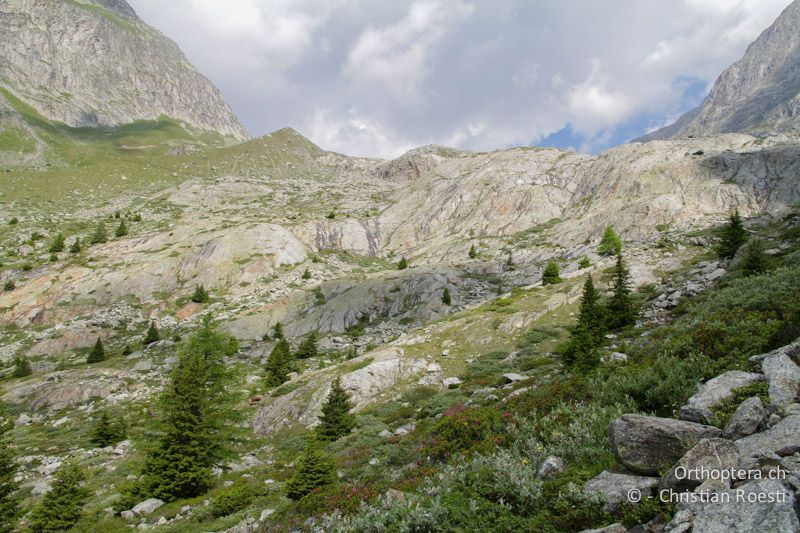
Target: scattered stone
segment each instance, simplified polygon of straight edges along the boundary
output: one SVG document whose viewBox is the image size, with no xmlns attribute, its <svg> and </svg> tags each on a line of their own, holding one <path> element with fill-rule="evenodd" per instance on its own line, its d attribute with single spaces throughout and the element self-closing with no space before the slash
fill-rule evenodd
<svg viewBox="0 0 800 533">
<path fill-rule="evenodd" d="M 120 514 L 124 519 L 130 520 L 134 518 L 135 516 L 134 512 L 130 510 L 125 510 L 120 513 Z"/>
<path fill-rule="evenodd" d="M 441 372 L 442 368 L 438 363 L 429 363 L 426 368 L 427 373 L 436 373 Z"/>
<path fill-rule="evenodd" d="M 133 370 L 139 372 L 146 372 L 152 370 L 153 366 L 152 360 L 148 359 L 139 361 L 134 365 Z"/>
<path fill-rule="evenodd" d="M 394 434 L 390 431 L 385 429 L 378 434 L 378 436 L 384 438 L 388 438 L 392 436 Z"/>
<path fill-rule="evenodd" d="M 658 478 L 632 475 L 604 471 L 584 484 L 583 493 L 588 497 L 599 497 L 604 503 L 604 510 L 611 513 L 618 508 L 620 504 L 629 501 L 629 492 L 639 490 L 642 497 L 650 496 L 659 482 Z"/>
<path fill-rule="evenodd" d="M 184 505 L 181 509 L 181 514 L 186 514 L 190 513 L 192 509 L 191 505 Z"/>
<path fill-rule="evenodd" d="M 527 377 L 516 373 L 505 373 L 504 375 L 503 373 L 503 378 L 509 383 L 513 383 L 527 379 L 529 379 Z"/>
<path fill-rule="evenodd" d="M 160 525 L 163 525 L 167 523 L 167 520 L 165 516 L 161 516 L 158 521 L 157 523 Z"/>
<path fill-rule="evenodd" d="M 735 441 L 741 455 L 744 460 L 773 455 L 788 456 L 800 451 L 800 415 L 792 415 L 784 418 L 775 425 L 765 431 L 751 435 Z"/>
<path fill-rule="evenodd" d="M 709 479 L 715 481 L 720 472 L 737 468 L 739 463 L 739 454 L 738 449 L 734 443 L 728 440 L 717 438 L 701 440 L 678 461 L 662 479 L 660 483 L 660 488 L 666 488 L 681 492 L 690 490 Z M 730 488 L 728 484 L 723 488 Z"/>
<path fill-rule="evenodd" d="M 140 515 L 149 514 L 165 504 L 162 500 L 155 498 L 151 498 L 146 500 L 145 500 L 136 505 L 131 509 L 135 514 Z"/>
<path fill-rule="evenodd" d="M 793 362 L 789 356 L 779 351 L 766 356 L 761 363 L 762 371 L 766 376 L 769 383 L 769 395 L 771 404 L 781 406 L 796 402 L 800 396 L 800 368 Z"/>
<path fill-rule="evenodd" d="M 717 428 L 686 421 L 632 414 L 625 414 L 611 423 L 609 430 L 610 443 L 613 451 L 620 463 L 633 472 L 648 475 L 655 475 L 672 465 L 703 438 L 715 438 L 721 436 L 721 431 Z"/>
<path fill-rule="evenodd" d="M 261 513 L 259 519 L 259 521 L 263 522 L 264 521 L 270 516 L 275 513 L 275 509 L 263 509 Z"/>
<path fill-rule="evenodd" d="M 26 426 L 31 424 L 33 419 L 28 415 L 24 413 L 23 413 L 18 416 L 18 417 L 15 422 L 15 425 L 20 426 L 24 425 Z"/>
<path fill-rule="evenodd" d="M 705 279 L 709 281 L 714 281 L 720 278 L 725 275 L 726 271 L 725 269 L 721 268 L 717 268 L 712 272 L 705 275 Z"/>
<path fill-rule="evenodd" d="M 723 430 L 723 437 L 728 439 L 735 440 L 751 435 L 757 431 L 759 427 L 763 424 L 767 416 L 767 412 L 762 403 L 760 397 L 754 396 L 742 402 L 737 408 L 726 424 Z"/>
<path fill-rule="evenodd" d="M 619 352 L 613 352 L 608 355 L 607 361 L 610 363 L 624 363 L 628 361 L 628 357 L 627 354 Z"/>
<path fill-rule="evenodd" d="M 549 478 L 564 471 L 566 467 L 564 461 L 559 457 L 551 455 L 545 458 L 540 465 L 537 471 L 537 478 L 542 479 Z"/>
<path fill-rule="evenodd" d="M 681 407 L 679 414 L 681 419 L 699 423 L 709 423 L 713 415 L 712 409 L 722 401 L 734 396 L 736 390 L 764 380 L 764 376 L 760 374 L 734 370 L 722 374 L 708 381 L 700 386 L 697 393 L 690 398 L 685 406 Z"/>
<path fill-rule="evenodd" d="M 694 515 L 692 526 L 692 531 L 707 533 L 795 532 L 800 530 L 800 523 L 794 509 L 796 502 L 795 494 L 787 489 L 777 480 L 760 480 L 749 482 L 738 488 L 718 493 L 716 498 L 705 501 L 699 497 L 697 501 L 685 505 Z M 723 493 L 727 496 L 720 498 Z"/>
<path fill-rule="evenodd" d="M 450 377 L 442 379 L 442 383 L 443 385 L 448 388 L 455 388 L 459 386 L 462 382 L 458 377 Z"/>
</svg>

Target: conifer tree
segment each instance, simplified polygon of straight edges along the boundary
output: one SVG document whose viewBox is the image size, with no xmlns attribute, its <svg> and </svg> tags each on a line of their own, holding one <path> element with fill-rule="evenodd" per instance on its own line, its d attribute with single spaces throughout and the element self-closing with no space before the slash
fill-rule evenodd
<svg viewBox="0 0 800 533">
<path fill-rule="evenodd" d="M 624 327 L 635 323 L 636 316 L 636 312 L 631 294 L 630 283 L 630 272 L 627 267 L 621 253 L 617 257 L 612 288 L 612 294 L 607 306 L 607 324 L 609 329 L 615 329 Z"/>
<path fill-rule="evenodd" d="M 155 323 L 151 321 L 150 325 L 143 341 L 143 344 L 146 346 L 154 343 L 160 340 L 160 333 Z"/>
<path fill-rule="evenodd" d="M 300 279 L 307 280 L 311 278 L 311 274 L 308 268 L 306 268 L 302 274 Z"/>
<path fill-rule="evenodd" d="M 11 449 L 6 434 L 13 424 L 5 409 L 4 405 L 0 402 L 0 533 L 10 533 L 15 530 L 15 526 L 20 515 L 19 498 L 15 493 L 18 488 L 15 478 L 17 470 L 17 466 Z"/>
<path fill-rule="evenodd" d="M 551 284 L 555 284 L 559 283 L 563 281 L 560 277 L 560 270 L 557 262 L 553 261 L 549 261 L 546 266 L 543 273 L 542 278 L 542 284 L 545 285 Z"/>
<path fill-rule="evenodd" d="M 450 306 L 451 304 L 451 295 L 448 287 L 445 286 L 443 290 L 442 297 L 441 299 L 443 304 Z"/>
<path fill-rule="evenodd" d="M 106 359 L 104 346 L 102 341 L 100 337 L 98 337 L 96 342 L 91 351 L 87 357 L 87 363 L 94 363 L 102 361 Z"/>
<path fill-rule="evenodd" d="M 81 249 L 80 237 L 76 236 L 74 241 L 72 245 L 70 247 L 69 252 L 72 254 L 76 254 L 80 253 Z"/>
<path fill-rule="evenodd" d="M 402 257 L 400 261 L 398 263 L 397 268 L 398 270 L 402 270 L 408 268 L 408 262 L 406 258 Z"/>
<path fill-rule="evenodd" d="M 189 337 L 179 351 L 179 359 L 161 396 L 160 434 L 154 447 L 147 452 L 140 493 L 168 501 L 202 495 L 212 484 L 212 468 L 229 455 L 229 448 L 223 434 L 234 413 L 229 407 L 235 400 L 225 388 L 229 378 L 224 365 L 224 357 L 231 355 L 235 345 L 228 336 L 217 333 L 211 324 L 210 318 L 206 317 L 201 328 Z"/>
<path fill-rule="evenodd" d="M 11 291 L 15 290 L 16 286 L 16 284 L 14 280 L 7 280 L 4 285 L 3 288 L 4 291 Z"/>
<path fill-rule="evenodd" d="M 115 444 L 115 433 L 112 427 L 110 419 L 106 410 L 103 410 L 100 417 L 94 425 L 90 439 L 90 443 L 96 447 L 101 448 Z"/>
<path fill-rule="evenodd" d="M 718 246 L 718 254 L 720 258 L 725 259 L 733 258 L 738 250 L 747 240 L 747 232 L 744 228 L 742 220 L 737 209 L 730 217 L 728 223 L 723 228 L 721 234 L 721 240 Z"/>
<path fill-rule="evenodd" d="M 296 359 L 305 359 L 315 357 L 318 355 L 317 340 L 317 334 L 313 331 L 300 344 L 296 353 Z"/>
<path fill-rule="evenodd" d="M 195 290 L 190 300 L 195 303 L 205 303 L 209 301 L 209 295 L 204 286 L 201 284 L 196 286 Z"/>
<path fill-rule="evenodd" d="M 579 260 L 578 264 L 581 269 L 585 269 L 588 268 L 592 266 L 592 264 L 588 257 L 584 256 Z"/>
<path fill-rule="evenodd" d="M 32 374 L 32 369 L 30 364 L 27 358 L 22 357 L 18 357 L 14 359 L 14 369 L 11 375 L 16 378 L 26 377 Z"/>
<path fill-rule="evenodd" d="M 607 226 L 601 241 L 598 247 L 598 253 L 602 255 L 614 255 L 620 253 L 622 249 L 622 241 L 612 226 Z"/>
<path fill-rule="evenodd" d="M 128 235 L 129 232 L 126 223 L 124 219 L 121 219 L 119 224 L 115 231 L 115 236 L 118 237 L 122 237 Z"/>
<path fill-rule="evenodd" d="M 303 453 L 296 462 L 297 466 L 294 475 L 287 482 L 285 486 L 286 494 L 290 498 L 297 501 L 317 487 L 334 483 L 336 479 L 336 466 L 333 458 L 319 448 L 318 444 L 312 435 L 308 441 Z"/>
<path fill-rule="evenodd" d="M 349 395 L 341 386 L 340 379 L 337 377 L 332 383 L 331 388 L 323 405 L 321 414 L 319 418 L 319 425 L 314 429 L 320 440 L 327 441 L 333 441 L 350 433 L 355 425 L 355 417 L 349 413 L 353 406 Z"/>
<path fill-rule="evenodd" d="M 471 246 L 468 255 L 470 259 L 477 257 L 477 251 L 474 244 L 471 244 Z"/>
<path fill-rule="evenodd" d="M 48 251 L 51 253 L 55 253 L 62 252 L 65 248 L 65 238 L 62 233 L 58 233 L 54 238 L 50 246 Z"/>
<path fill-rule="evenodd" d="M 279 340 L 284 338 L 282 322 L 276 322 L 273 327 L 272 339 Z"/>
<path fill-rule="evenodd" d="M 764 251 L 764 247 L 762 241 L 758 239 L 751 242 L 747 247 L 741 265 L 742 270 L 748 275 L 757 275 L 766 272 L 768 267 L 768 260 Z"/>
<path fill-rule="evenodd" d="M 80 520 L 83 507 L 89 495 L 89 491 L 82 486 L 85 480 L 85 474 L 76 463 L 68 463 L 60 468 L 56 473 L 52 487 L 32 513 L 30 527 L 35 532 L 50 532 L 68 530 Z"/>
<path fill-rule="evenodd" d="M 103 243 L 107 242 L 107 231 L 104 222 L 99 222 L 95 229 L 90 240 L 90 243 L 93 244 Z"/>
<path fill-rule="evenodd" d="M 267 373 L 265 382 L 267 386 L 272 387 L 278 386 L 288 380 L 289 367 L 291 358 L 291 350 L 289 344 L 285 339 L 281 338 L 273 348 L 268 358 L 266 367 Z"/>
<path fill-rule="evenodd" d="M 603 316 L 602 309 L 599 302 L 599 295 L 594 286 L 591 274 L 585 281 L 577 323 L 572 330 L 569 341 L 559 349 L 562 360 L 567 367 L 574 367 L 581 371 L 587 370 L 596 364 L 593 351 L 599 343 L 602 334 Z"/>
</svg>

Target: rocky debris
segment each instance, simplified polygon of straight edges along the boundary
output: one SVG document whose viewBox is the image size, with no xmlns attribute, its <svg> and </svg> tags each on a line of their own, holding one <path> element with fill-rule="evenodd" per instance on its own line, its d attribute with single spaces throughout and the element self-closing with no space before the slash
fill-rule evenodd
<svg viewBox="0 0 800 533">
<path fill-rule="evenodd" d="M 628 362 L 628 355 L 620 352 L 612 352 L 607 356 L 603 358 L 604 362 L 612 364 L 620 364 Z"/>
<path fill-rule="evenodd" d="M 150 498 L 139 503 L 130 510 L 137 515 L 143 515 L 150 514 L 163 505 L 165 504 L 162 500 L 155 498 Z"/>
<path fill-rule="evenodd" d="M 458 377 L 447 377 L 442 380 L 442 385 L 445 387 L 450 388 L 454 388 L 459 386 L 462 382 Z"/>
<path fill-rule="evenodd" d="M 758 480 L 746 483 L 741 486 L 731 490 L 708 493 L 707 499 L 685 504 L 681 504 L 679 508 L 689 510 L 692 514 L 692 531 L 711 533 L 794 532 L 800 530 L 800 524 L 795 510 L 796 498 L 794 493 L 777 480 Z"/>
<path fill-rule="evenodd" d="M 652 476 L 671 466 L 702 439 L 720 437 L 721 431 L 717 428 L 681 420 L 668 419 L 634 414 L 626 414 L 612 422 L 609 429 L 611 447 L 619 462 L 633 472 Z"/>
<path fill-rule="evenodd" d="M 681 282 L 672 281 L 658 288 L 660 294 L 652 303 L 641 310 L 641 315 L 651 321 L 663 321 L 664 311 L 677 306 L 682 297 L 693 297 L 708 289 L 717 280 L 726 273 L 726 269 L 721 267 L 719 261 L 702 261 L 697 264 L 694 269 L 690 271 L 690 278 Z"/>
<path fill-rule="evenodd" d="M 519 381 L 523 381 L 529 378 L 526 378 L 528 377 L 515 373 L 504 373 L 503 377 L 507 383 L 514 383 Z"/>
<path fill-rule="evenodd" d="M 642 497 L 651 496 L 654 488 L 658 485 L 658 478 L 633 475 L 605 471 L 584 484 L 583 492 L 588 498 L 599 499 L 604 502 L 604 510 L 611 512 L 618 508 L 621 503 L 629 502 L 629 492 L 638 490 Z"/>
<path fill-rule="evenodd" d="M 753 434 L 735 441 L 742 457 L 746 461 L 752 458 L 776 456 L 786 456 L 800 452 L 800 414 L 794 414 L 781 419 L 777 424 L 762 432 Z"/>
<path fill-rule="evenodd" d="M 605 527 L 597 529 L 584 530 L 580 533 L 627 533 L 627 530 L 622 524 L 616 523 Z"/>
<path fill-rule="evenodd" d="M 754 396 L 742 402 L 730 418 L 725 426 L 723 430 L 723 437 L 729 439 L 735 440 L 754 434 L 762 425 L 767 417 L 767 412 L 762 403 L 760 397 Z"/>
<path fill-rule="evenodd" d="M 737 446 L 729 440 L 717 438 L 701 440 L 678 461 L 661 480 L 660 487 L 680 491 L 692 490 L 697 486 L 709 479 L 717 481 L 710 477 L 721 471 L 734 469 L 739 466 L 739 455 Z M 728 484 L 725 488 L 729 488 Z"/>
<path fill-rule="evenodd" d="M 566 468 L 564 461 L 559 457 L 550 455 L 542 461 L 537 470 L 537 478 L 542 479 L 546 479 L 563 472 Z"/>
<path fill-rule="evenodd" d="M 772 405 L 781 406 L 797 402 L 800 398 L 800 369 L 785 352 L 776 352 L 768 355 L 762 360 L 761 365 L 762 371 L 766 377 L 769 384 L 769 392 L 770 402 Z"/>
<path fill-rule="evenodd" d="M 732 397 L 736 390 L 764 380 L 764 375 L 735 370 L 727 372 L 708 381 L 700 386 L 698 390 L 680 410 L 680 418 L 693 422 L 704 423 L 710 422 L 713 415 L 712 409 L 722 401 Z"/>
<path fill-rule="evenodd" d="M 153 361 L 149 359 L 144 359 L 146 360 L 141 360 L 136 362 L 133 368 L 134 371 L 139 372 L 148 372 L 153 369 Z"/>
</svg>

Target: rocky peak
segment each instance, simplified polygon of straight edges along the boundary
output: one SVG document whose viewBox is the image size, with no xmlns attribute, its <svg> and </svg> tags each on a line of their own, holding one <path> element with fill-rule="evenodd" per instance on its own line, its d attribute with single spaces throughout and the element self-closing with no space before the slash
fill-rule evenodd
<svg viewBox="0 0 800 533">
<path fill-rule="evenodd" d="M 642 141 L 724 133 L 749 133 L 761 136 L 790 131 L 797 131 L 800 126 L 800 30 L 800 0 L 795 0 L 748 48 L 743 58 L 731 66 L 722 73 L 701 106 L 687 113 L 674 124 L 638 139 Z"/>
<path fill-rule="evenodd" d="M 212 83 L 193 68 L 175 43 L 141 21 L 125 0 L 1 0 L 0 5 L 0 86 L 8 90 L 50 120 L 78 127 L 110 127 L 139 120 L 154 120 L 167 116 L 199 130 L 213 131 L 240 139 L 248 138 L 247 133 Z"/>
</svg>

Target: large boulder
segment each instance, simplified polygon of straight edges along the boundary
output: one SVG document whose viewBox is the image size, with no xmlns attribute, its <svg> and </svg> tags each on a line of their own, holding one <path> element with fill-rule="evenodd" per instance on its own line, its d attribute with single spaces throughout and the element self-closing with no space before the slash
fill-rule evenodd
<svg viewBox="0 0 800 533">
<path fill-rule="evenodd" d="M 658 478 L 604 471 L 594 478 L 589 480 L 584 484 L 583 493 L 588 498 L 598 498 L 604 502 L 604 510 L 613 511 L 626 502 L 637 503 L 639 498 L 651 496 L 654 488 L 659 484 Z M 630 495 L 632 491 L 636 493 L 637 499 L 631 500 Z"/>
<path fill-rule="evenodd" d="M 760 480 L 749 482 L 736 489 L 723 491 L 713 494 L 708 498 L 696 498 L 697 501 L 684 504 L 694 514 L 692 531 L 706 533 L 751 533 L 760 532 L 793 533 L 800 530 L 800 523 L 794 509 L 796 501 L 795 495 L 778 480 Z"/>
<path fill-rule="evenodd" d="M 751 435 L 756 432 L 763 423 L 767 416 L 767 412 L 758 396 L 754 396 L 742 402 L 730 418 L 725 426 L 723 430 L 723 437 L 727 439 L 735 440 Z"/>
<path fill-rule="evenodd" d="M 756 458 L 764 456 L 788 456 L 800 451 L 800 415 L 792 415 L 784 418 L 775 425 L 765 431 L 748 436 L 735 441 L 741 456 L 746 461 L 750 458 Z"/>
<path fill-rule="evenodd" d="M 684 455 L 670 470 L 662 479 L 660 485 L 661 489 L 671 489 L 675 491 L 689 491 L 707 480 L 726 481 L 721 478 L 724 471 L 730 472 L 738 467 L 739 463 L 738 448 L 734 443 L 728 440 L 717 438 L 703 439 Z"/>
<path fill-rule="evenodd" d="M 617 458 L 625 467 L 634 472 L 646 475 L 656 475 L 661 471 L 671 466 L 703 438 L 718 438 L 722 434 L 718 428 L 686 421 L 633 414 L 625 414 L 611 423 L 609 429 L 609 436 L 612 449 Z"/>
<path fill-rule="evenodd" d="M 761 364 L 762 370 L 768 381 L 769 385 L 769 395 L 771 404 L 781 406 L 797 402 L 800 397 L 800 369 L 785 352 L 777 352 L 769 355 L 764 358 Z"/>
<path fill-rule="evenodd" d="M 164 504 L 162 500 L 155 498 L 151 498 L 141 502 L 133 507 L 131 511 L 137 515 L 142 515 L 149 514 L 153 512 Z"/>
<path fill-rule="evenodd" d="M 764 376 L 760 374 L 734 370 L 722 374 L 708 381 L 700 386 L 696 394 L 689 398 L 687 404 L 681 407 L 679 415 L 681 419 L 699 423 L 709 423 L 713 415 L 712 409 L 722 401 L 734 396 L 736 390 L 764 380 Z"/>
</svg>

